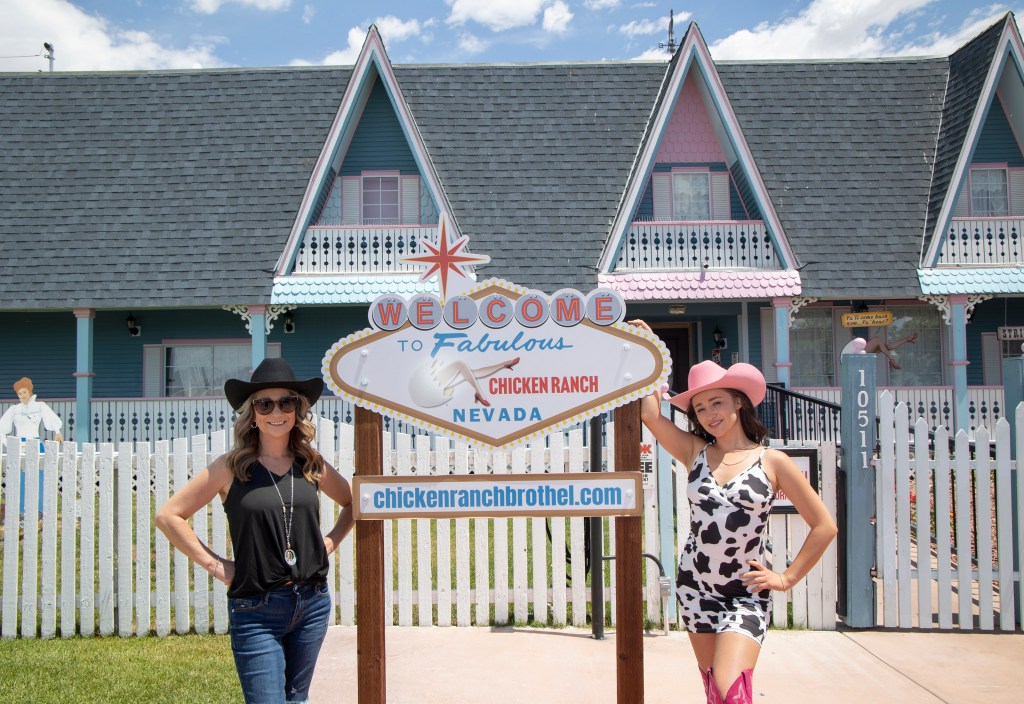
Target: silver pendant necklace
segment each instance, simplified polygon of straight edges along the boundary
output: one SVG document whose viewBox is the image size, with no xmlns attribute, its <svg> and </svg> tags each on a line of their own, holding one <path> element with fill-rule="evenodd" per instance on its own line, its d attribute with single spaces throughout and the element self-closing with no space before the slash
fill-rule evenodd
<svg viewBox="0 0 1024 704">
<path fill-rule="evenodd" d="M 290 566 L 294 566 L 298 560 L 295 552 L 292 548 L 290 538 L 292 526 L 292 521 L 294 509 L 294 475 L 291 467 L 289 467 L 289 473 L 291 490 L 290 500 L 287 509 L 282 495 L 273 474 L 268 467 L 264 465 L 271 477 L 271 481 L 280 498 L 282 506 L 282 514 L 285 525 L 286 549 L 284 555 L 285 562 Z"/>
</svg>

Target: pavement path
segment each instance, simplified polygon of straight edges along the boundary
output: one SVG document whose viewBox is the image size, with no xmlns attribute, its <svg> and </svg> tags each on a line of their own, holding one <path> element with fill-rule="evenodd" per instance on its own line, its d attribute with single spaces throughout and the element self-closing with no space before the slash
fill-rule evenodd
<svg viewBox="0 0 1024 704">
<path fill-rule="evenodd" d="M 830 704 L 936 704 L 942 702 L 961 704 L 1018 704 L 1024 701 L 1024 634 L 875 631 L 772 631 L 768 634 L 754 678 L 755 701 L 759 704 L 826 702 Z M 386 631 L 387 703 L 392 704 L 501 704 L 614 703 L 616 699 L 616 659 L 614 631 L 598 642 L 584 629 L 389 627 Z M 705 701 L 695 662 L 686 634 L 676 633 L 644 636 L 645 702 L 674 704 Z M 356 628 L 330 627 L 314 677 L 310 701 L 314 704 L 356 702 Z"/>
</svg>

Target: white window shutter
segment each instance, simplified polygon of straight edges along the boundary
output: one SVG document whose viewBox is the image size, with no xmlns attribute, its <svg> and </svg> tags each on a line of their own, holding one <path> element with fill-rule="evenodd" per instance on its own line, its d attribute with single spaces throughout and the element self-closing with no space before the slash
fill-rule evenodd
<svg viewBox="0 0 1024 704">
<path fill-rule="evenodd" d="M 143 396 L 148 398 L 165 396 L 164 375 L 165 370 L 164 353 L 164 347 L 160 345 L 144 345 L 143 350 Z"/>
<path fill-rule="evenodd" d="M 401 222 L 404 224 L 419 224 L 420 218 L 420 180 L 418 175 L 403 175 L 401 178 L 400 188 L 401 208 Z"/>
<path fill-rule="evenodd" d="M 653 215 L 655 221 L 668 221 L 672 219 L 672 201 L 671 174 L 665 173 L 654 173 L 652 177 L 653 207 Z"/>
<path fill-rule="evenodd" d="M 762 370 L 767 382 L 774 383 L 778 381 L 777 368 L 775 364 L 777 360 L 775 345 L 775 325 L 773 308 L 760 308 Z"/>
<path fill-rule="evenodd" d="M 997 386 L 1002 385 L 1002 361 L 1001 344 L 996 333 L 982 333 L 981 337 L 982 347 L 983 379 L 983 384 L 987 386 Z"/>
<path fill-rule="evenodd" d="M 361 202 L 361 179 L 358 177 L 347 176 L 342 178 L 342 224 L 347 225 L 358 225 L 362 223 Z"/>
<path fill-rule="evenodd" d="M 969 217 L 969 194 L 966 188 L 965 188 L 958 197 L 953 214 L 954 217 Z"/>
<path fill-rule="evenodd" d="M 712 172 L 711 178 L 712 216 L 714 220 L 727 220 L 731 219 L 730 194 L 730 181 L 728 172 Z"/>
<path fill-rule="evenodd" d="M 1010 214 L 1014 216 L 1024 215 L 1024 168 L 1011 168 L 1009 171 L 1009 184 Z"/>
</svg>

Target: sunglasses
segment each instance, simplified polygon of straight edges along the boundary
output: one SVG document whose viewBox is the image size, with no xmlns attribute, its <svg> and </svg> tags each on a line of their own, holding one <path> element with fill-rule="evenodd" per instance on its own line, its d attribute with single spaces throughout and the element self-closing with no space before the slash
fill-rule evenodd
<svg viewBox="0 0 1024 704">
<path fill-rule="evenodd" d="M 264 397 L 253 399 L 252 404 L 255 411 L 261 415 L 267 415 L 271 413 L 276 406 L 284 413 L 289 413 L 294 412 L 297 408 L 299 400 L 298 396 L 291 395 L 275 400 L 268 397 Z"/>
</svg>

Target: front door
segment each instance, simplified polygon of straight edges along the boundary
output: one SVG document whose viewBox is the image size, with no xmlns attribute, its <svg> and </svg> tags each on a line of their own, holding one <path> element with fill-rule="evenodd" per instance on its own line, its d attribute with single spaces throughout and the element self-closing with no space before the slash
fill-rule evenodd
<svg viewBox="0 0 1024 704">
<path fill-rule="evenodd" d="M 667 326 L 652 325 L 655 332 L 661 339 L 667 347 L 672 359 L 672 368 L 670 372 L 669 383 L 671 390 L 677 393 L 681 393 L 687 389 L 687 377 L 691 362 L 690 350 L 691 346 L 690 328 L 689 324 L 672 324 Z"/>
</svg>

